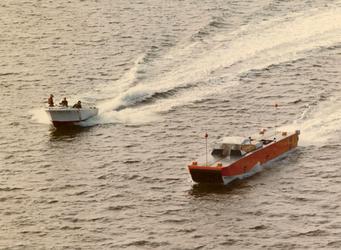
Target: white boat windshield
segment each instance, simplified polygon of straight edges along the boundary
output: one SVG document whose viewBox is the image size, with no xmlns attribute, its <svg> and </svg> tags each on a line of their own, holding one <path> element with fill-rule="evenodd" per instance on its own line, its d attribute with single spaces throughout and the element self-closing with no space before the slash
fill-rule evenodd
<svg viewBox="0 0 341 250">
<path fill-rule="evenodd" d="M 238 137 L 224 137 L 223 139 L 214 146 L 211 154 L 215 157 L 223 158 L 229 156 L 241 156 L 258 148 L 262 146 L 262 144 L 261 143 L 253 144 L 250 138 Z"/>
</svg>

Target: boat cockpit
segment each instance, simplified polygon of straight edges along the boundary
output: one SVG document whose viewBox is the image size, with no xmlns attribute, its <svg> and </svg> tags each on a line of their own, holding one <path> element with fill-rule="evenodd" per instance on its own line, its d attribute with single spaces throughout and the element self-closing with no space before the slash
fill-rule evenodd
<svg viewBox="0 0 341 250">
<path fill-rule="evenodd" d="M 255 141 L 250 138 L 238 137 L 224 137 L 221 141 L 216 144 L 213 148 L 211 155 L 216 158 L 224 158 L 229 156 L 232 157 L 240 157 L 263 146 L 263 142 L 261 141 L 253 142 Z"/>
</svg>

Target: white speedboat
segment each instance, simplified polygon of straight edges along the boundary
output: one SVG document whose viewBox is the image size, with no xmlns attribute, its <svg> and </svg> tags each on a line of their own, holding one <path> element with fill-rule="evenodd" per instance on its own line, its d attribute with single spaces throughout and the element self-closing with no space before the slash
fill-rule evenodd
<svg viewBox="0 0 341 250">
<path fill-rule="evenodd" d="M 85 106 L 81 108 L 77 108 L 61 106 L 57 106 L 53 107 L 49 107 L 45 109 L 55 127 L 69 126 L 76 125 L 80 125 L 80 123 L 85 121 L 97 115 L 98 114 L 98 110 L 99 109 L 94 106 Z"/>
</svg>

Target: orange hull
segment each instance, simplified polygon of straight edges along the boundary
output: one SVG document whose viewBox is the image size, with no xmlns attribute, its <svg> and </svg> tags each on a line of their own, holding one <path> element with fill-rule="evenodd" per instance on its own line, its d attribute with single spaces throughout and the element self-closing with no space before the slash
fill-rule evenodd
<svg viewBox="0 0 341 250">
<path fill-rule="evenodd" d="M 242 178 L 248 175 L 252 174 L 256 167 L 261 166 L 281 156 L 291 150 L 297 147 L 299 137 L 298 139 L 299 132 L 294 133 L 283 136 L 276 141 L 276 140 L 254 151 L 249 153 L 244 156 L 225 166 L 200 166 L 195 162 L 188 166 L 189 171 L 193 180 L 198 183 L 226 184 L 231 181 L 237 178 Z"/>
</svg>

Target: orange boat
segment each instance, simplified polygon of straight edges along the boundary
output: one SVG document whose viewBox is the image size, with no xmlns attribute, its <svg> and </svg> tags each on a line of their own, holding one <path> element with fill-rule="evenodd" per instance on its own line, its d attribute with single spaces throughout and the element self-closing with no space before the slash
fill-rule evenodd
<svg viewBox="0 0 341 250">
<path fill-rule="evenodd" d="M 245 138 L 243 137 L 225 137 L 214 146 L 210 155 L 206 157 L 206 163 L 205 160 L 200 163 L 194 160 L 188 167 L 189 171 L 194 182 L 200 183 L 219 184 L 223 184 L 225 185 L 236 179 L 241 179 L 249 176 L 261 170 L 264 165 L 272 161 L 284 156 L 290 151 L 296 148 L 298 143 L 300 131 L 298 129 L 294 132 L 277 132 L 274 134 L 268 136 L 263 129 L 259 134 L 252 137 Z"/>
</svg>

